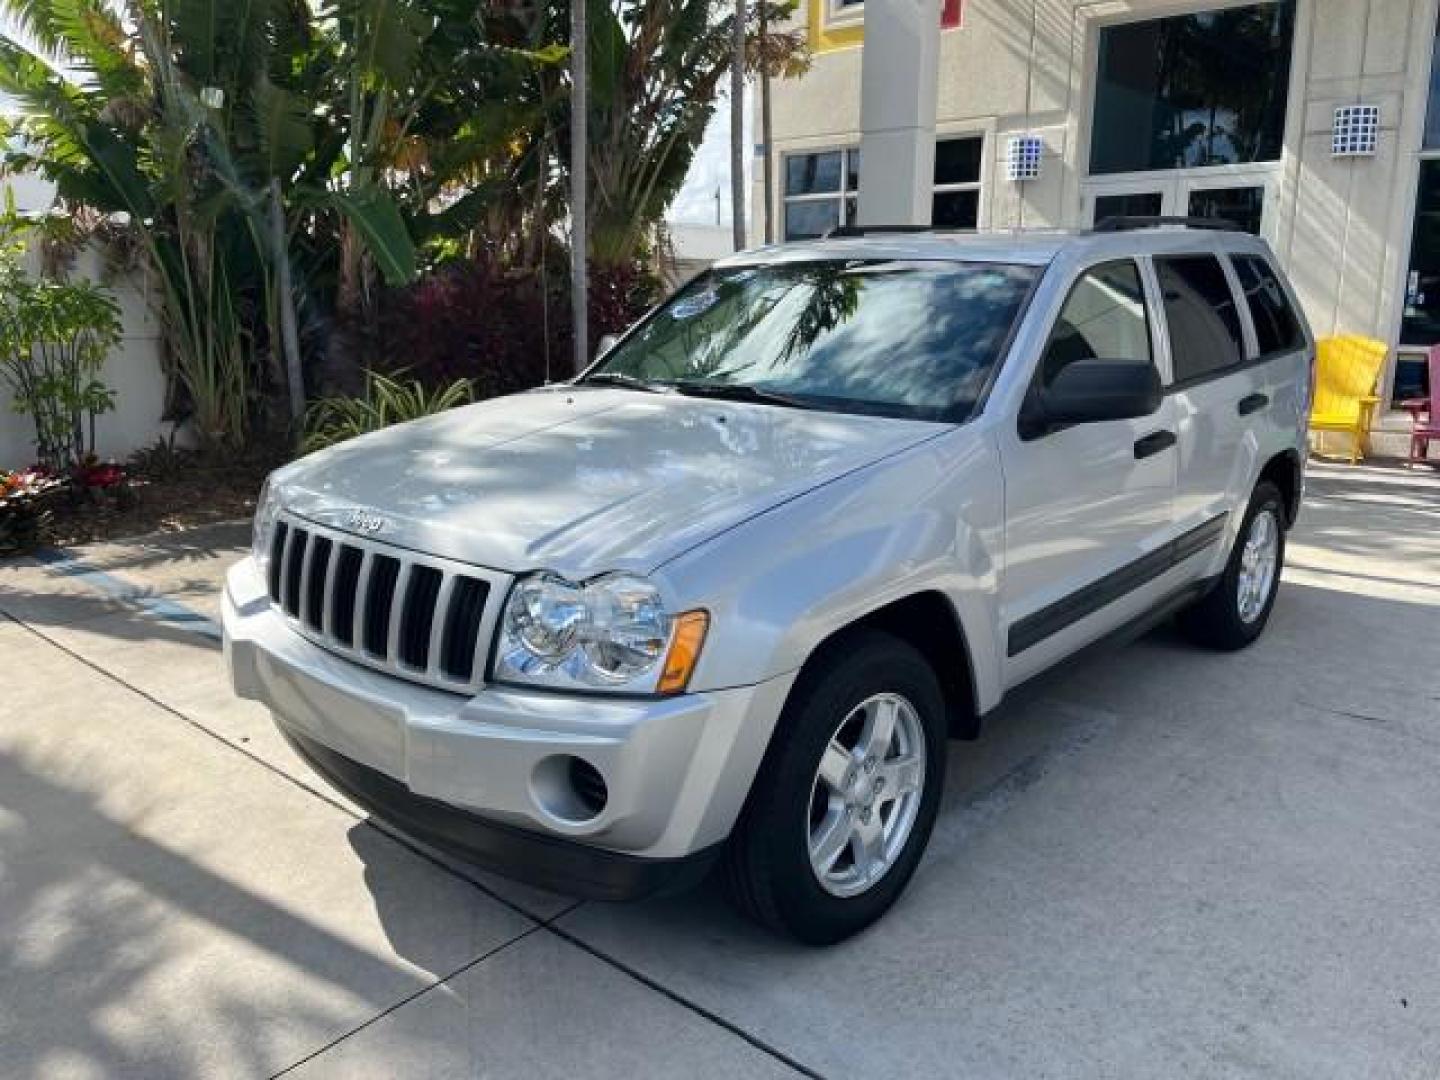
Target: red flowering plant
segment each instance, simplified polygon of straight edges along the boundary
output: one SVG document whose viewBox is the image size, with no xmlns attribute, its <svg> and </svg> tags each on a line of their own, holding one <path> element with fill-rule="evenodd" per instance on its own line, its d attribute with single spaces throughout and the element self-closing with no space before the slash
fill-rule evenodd
<svg viewBox="0 0 1440 1080">
<path fill-rule="evenodd" d="M 112 461 L 101 461 L 92 453 L 82 458 L 69 472 L 68 481 L 69 492 L 73 501 L 95 504 L 103 508 L 119 508 L 128 504 L 131 496 L 131 479 L 125 467 Z"/>
<path fill-rule="evenodd" d="M 37 546 L 50 519 L 50 502 L 65 486 L 63 480 L 42 467 L 36 467 L 10 472 L 0 470 L 0 556 L 22 553 Z"/>
<path fill-rule="evenodd" d="M 128 479 L 128 473 L 124 467 L 114 462 L 101 462 L 92 455 L 84 460 L 77 466 L 72 475 L 75 484 L 84 489 L 108 489 L 115 488 L 126 483 Z"/>
</svg>

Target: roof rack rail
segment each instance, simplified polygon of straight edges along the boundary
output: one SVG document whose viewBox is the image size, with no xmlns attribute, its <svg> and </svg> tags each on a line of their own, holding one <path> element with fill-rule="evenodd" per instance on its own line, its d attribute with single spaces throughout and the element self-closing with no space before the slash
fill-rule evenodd
<svg viewBox="0 0 1440 1080">
<path fill-rule="evenodd" d="M 820 239 L 858 238 L 873 234 L 916 233 L 927 233 L 935 231 L 933 226 L 919 225 L 862 226 L 857 225 L 845 225 L 828 229 Z"/>
<path fill-rule="evenodd" d="M 1105 233 L 1129 231 L 1170 226 L 1181 226 L 1185 228 L 1229 232 L 1245 232 L 1243 226 L 1230 219 L 1187 216 L 1118 215 L 1105 218 L 1094 225 L 1092 231 L 1096 233 Z"/>
</svg>

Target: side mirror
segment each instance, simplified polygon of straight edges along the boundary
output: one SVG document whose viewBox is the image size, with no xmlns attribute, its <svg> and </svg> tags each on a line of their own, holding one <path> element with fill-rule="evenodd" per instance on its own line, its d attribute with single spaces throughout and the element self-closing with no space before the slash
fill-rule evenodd
<svg viewBox="0 0 1440 1080">
<path fill-rule="evenodd" d="M 1068 425 L 1135 419 L 1150 415 L 1161 406 L 1163 390 L 1156 368 L 1148 361 L 1084 360 L 1072 362 L 1060 370 L 1050 384 L 1033 394 L 1022 414 L 1024 426 L 1037 434 L 1046 429 Z"/>
<path fill-rule="evenodd" d="M 595 356 L 597 360 L 602 357 L 610 351 L 618 342 L 619 336 L 611 332 L 601 336 L 597 344 Z"/>
</svg>

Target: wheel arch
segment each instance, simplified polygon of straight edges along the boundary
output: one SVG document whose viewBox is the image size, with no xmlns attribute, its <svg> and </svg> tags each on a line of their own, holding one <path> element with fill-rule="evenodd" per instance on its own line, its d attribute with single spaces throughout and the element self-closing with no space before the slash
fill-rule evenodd
<svg viewBox="0 0 1440 1080">
<path fill-rule="evenodd" d="M 1299 453 L 1295 448 L 1289 448 L 1272 456 L 1261 469 L 1257 482 L 1266 481 L 1273 482 L 1281 492 L 1285 511 L 1285 527 L 1293 526 L 1298 517 L 1303 488 L 1303 468 Z"/>
<path fill-rule="evenodd" d="M 915 648 L 927 661 L 938 679 L 945 697 L 948 731 L 951 738 L 974 739 L 979 735 L 980 714 L 971 649 L 959 615 L 950 599 L 939 590 L 928 589 L 886 603 L 836 629 L 817 643 L 808 655 L 801 669 L 801 678 L 832 650 L 844 648 L 846 639 L 863 630 L 877 630 L 898 638 Z"/>
</svg>

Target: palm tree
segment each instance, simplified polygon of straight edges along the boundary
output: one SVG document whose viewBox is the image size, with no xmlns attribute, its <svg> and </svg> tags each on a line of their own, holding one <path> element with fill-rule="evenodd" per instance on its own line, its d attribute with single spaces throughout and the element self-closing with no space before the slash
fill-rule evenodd
<svg viewBox="0 0 1440 1080">
<path fill-rule="evenodd" d="M 571 284 L 574 351 L 573 364 L 577 373 L 589 364 L 588 339 L 589 310 L 587 278 L 589 243 L 587 192 L 588 168 L 588 132 L 589 98 L 587 0 L 571 1 L 570 185 L 571 207 Z"/>
<path fill-rule="evenodd" d="M 744 164 L 745 160 L 744 129 L 744 78 L 746 66 L 746 0 L 735 0 L 736 7 L 732 23 L 732 48 L 730 66 L 730 118 L 731 122 L 730 143 L 731 157 L 732 235 L 735 251 L 746 247 Z"/>
<path fill-rule="evenodd" d="M 735 18 L 716 19 L 717 0 L 615 0 L 590 8 L 589 152 L 591 265 L 598 268 L 628 267 L 646 250 L 653 230 L 682 184 L 714 108 L 718 86 L 732 67 Z M 746 48 L 747 64 L 753 66 L 763 54 L 788 70 L 803 70 L 807 55 L 801 31 L 773 32 L 763 46 L 750 39 Z M 770 4 L 770 17 L 785 15 L 790 5 Z"/>
</svg>

